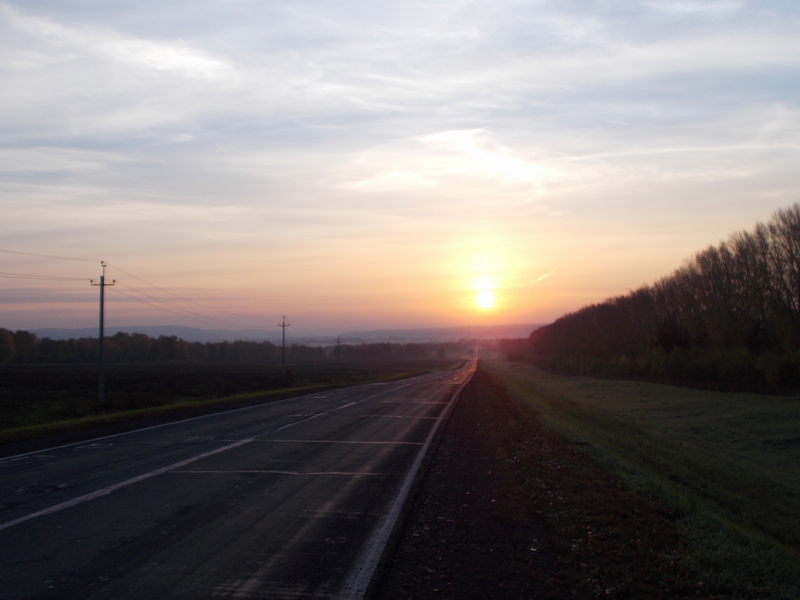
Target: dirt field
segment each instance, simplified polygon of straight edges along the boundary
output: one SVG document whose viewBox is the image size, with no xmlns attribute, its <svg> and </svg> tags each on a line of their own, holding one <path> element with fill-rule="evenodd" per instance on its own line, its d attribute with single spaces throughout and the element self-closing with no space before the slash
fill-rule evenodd
<svg viewBox="0 0 800 600">
<path fill-rule="evenodd" d="M 548 600 L 618 598 L 646 599 L 663 598 L 713 598 L 702 582 L 681 564 L 683 545 L 669 511 L 636 496 L 561 436 L 543 427 L 530 411 L 510 400 L 497 380 L 480 370 L 461 398 L 432 455 L 427 472 L 415 496 L 393 552 L 372 596 L 378 600 L 397 600 L 435 598 Z"/>
</svg>

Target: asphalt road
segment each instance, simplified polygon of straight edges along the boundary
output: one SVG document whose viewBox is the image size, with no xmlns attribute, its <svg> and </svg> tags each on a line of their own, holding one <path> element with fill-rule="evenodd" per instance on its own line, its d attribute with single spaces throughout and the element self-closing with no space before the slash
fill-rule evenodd
<svg viewBox="0 0 800 600">
<path fill-rule="evenodd" d="M 354 599 L 362 597 L 415 470 L 449 402 L 470 377 L 475 365 L 468 364 L 462 371 L 430 374 L 397 382 L 361 386 L 285 400 L 11 457 L 0 460 L 0 597 L 4 599 L 200 599 L 211 598 L 264 599 L 319 598 Z"/>
</svg>

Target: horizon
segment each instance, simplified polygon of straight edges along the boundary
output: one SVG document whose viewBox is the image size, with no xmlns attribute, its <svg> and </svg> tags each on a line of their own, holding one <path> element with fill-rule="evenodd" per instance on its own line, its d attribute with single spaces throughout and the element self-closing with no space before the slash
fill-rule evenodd
<svg viewBox="0 0 800 600">
<path fill-rule="evenodd" d="M 314 331 L 475 327 L 513 323 L 543 323 L 666 277 L 694 254 L 756 224 L 800 200 L 798 87 L 800 5 L 739 0 L 652 0 L 642 3 L 469 0 L 465 2 L 330 5 L 318 2 L 138 3 L 113 7 L 0 0 L 1 61 L 5 90 L 0 129 L 0 301 L 3 327 L 13 330 L 94 327 L 98 317 L 98 280 L 106 269 L 105 328 L 133 322 L 208 328 L 276 330 L 285 314 L 292 336 Z"/>
<path fill-rule="evenodd" d="M 397 343 L 442 343 L 463 340 L 489 340 L 526 338 L 544 324 L 498 324 L 498 325 L 431 328 L 353 330 L 349 331 L 308 331 L 302 336 L 286 335 L 286 343 L 323 342 L 336 343 L 338 339 L 343 343 L 350 344 L 356 340 L 360 343 L 392 342 Z M 281 343 L 281 332 L 262 329 L 239 330 L 223 329 L 210 329 L 179 325 L 124 325 L 105 328 L 104 337 L 108 339 L 117 333 L 134 334 L 144 334 L 152 338 L 170 334 L 188 342 L 214 343 L 223 342 L 248 341 Z M 77 328 L 33 328 L 25 330 L 38 336 L 58 340 L 62 339 L 97 338 L 98 326 Z M 8 329 L 0 324 L 0 329 Z"/>
</svg>

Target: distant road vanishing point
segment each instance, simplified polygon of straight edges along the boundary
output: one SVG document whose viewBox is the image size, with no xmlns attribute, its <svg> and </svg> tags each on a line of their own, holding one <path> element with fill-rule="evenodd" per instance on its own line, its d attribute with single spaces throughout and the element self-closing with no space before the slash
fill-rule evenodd
<svg viewBox="0 0 800 600">
<path fill-rule="evenodd" d="M 433 373 L 397 382 L 365 385 L 264 404 L 0 459 L 0 598 L 123 600 L 234 598 L 281 598 L 357 599 L 363 597 L 413 478 L 434 433 L 474 371 L 473 361 L 458 371 Z"/>
</svg>

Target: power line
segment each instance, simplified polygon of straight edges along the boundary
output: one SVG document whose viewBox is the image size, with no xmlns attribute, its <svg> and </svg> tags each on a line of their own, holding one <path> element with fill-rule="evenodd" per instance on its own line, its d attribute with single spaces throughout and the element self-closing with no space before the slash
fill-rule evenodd
<svg viewBox="0 0 800 600">
<path fill-rule="evenodd" d="M 43 280 L 70 281 L 85 281 L 85 278 L 71 278 L 55 276 L 41 275 L 18 273 L 0 272 L 0 277 L 5 278 L 30 279 Z"/>
<path fill-rule="evenodd" d="M 142 303 L 153 307 L 159 310 L 187 318 L 198 320 L 206 320 L 205 318 L 199 317 L 193 317 L 177 310 L 172 310 L 155 302 L 150 302 L 144 299 L 136 297 L 117 288 L 113 292 L 119 294 L 133 301 Z M 125 285 L 118 282 L 116 283 L 119 285 Z"/>
<path fill-rule="evenodd" d="M 194 312 L 176 305 L 173 303 L 153 296 L 145 292 L 138 290 L 118 281 L 117 284 L 122 286 L 133 292 L 147 297 L 154 302 L 148 302 L 139 298 L 120 292 L 123 295 L 135 301 L 139 301 L 174 314 L 191 318 L 219 324 L 240 327 L 250 327 L 244 324 L 221 320 Z M 155 303 L 165 304 L 168 308 Z"/>
<path fill-rule="evenodd" d="M 79 258 L 60 256 L 25 252 L 0 249 L 0 252 L 12 254 L 31 256 L 43 258 L 48 258 L 61 260 L 65 260 L 87 262 L 102 262 L 94 259 Z"/>
<path fill-rule="evenodd" d="M 290 326 L 290 324 L 286 323 L 286 317 L 284 316 L 282 317 L 283 321 L 279 325 L 282 329 L 282 378 L 285 382 L 286 378 L 286 354 L 285 350 L 286 346 L 286 328 Z"/>
<path fill-rule="evenodd" d="M 126 271 L 115 265 L 109 263 L 109 265 L 124 274 L 129 276 L 146 285 L 162 292 L 170 295 L 182 301 L 190 303 L 206 309 L 238 317 L 241 315 L 206 305 L 198 301 L 183 297 L 167 289 L 162 288 L 144 280 L 141 278 Z M 239 323 L 231 323 L 220 321 L 225 324 L 248 327 L 250 326 Z M 167 302 L 163 300 L 157 299 L 158 301 Z"/>
<path fill-rule="evenodd" d="M 246 328 L 251 328 L 252 324 L 228 321 L 200 314 L 163 299 L 155 297 L 145 292 L 117 282 L 131 291 L 149 298 L 152 302 L 127 294 L 115 287 L 114 291 L 132 300 L 144 303 L 163 311 L 193 319 L 222 325 Z M 181 301 L 198 306 L 204 309 L 239 317 L 236 313 L 212 307 L 191 299 L 183 297 L 169 290 L 155 285 L 113 264 L 92 259 L 0 249 L 0 253 L 12 254 L 59 260 L 65 260 L 85 262 L 97 262 L 109 266 L 149 287 L 171 296 Z M 22 273 L 0 272 L 0 278 L 7 278 L 49 281 L 84 281 L 84 278 L 75 278 Z M 261 316 L 260 318 L 273 318 Z"/>
<path fill-rule="evenodd" d="M 99 368 L 98 379 L 98 400 L 102 405 L 104 402 L 104 295 L 105 287 L 115 285 L 114 279 L 109 283 L 105 281 L 105 271 L 107 264 L 101 261 L 102 270 L 102 274 L 98 282 L 92 281 L 90 282 L 92 286 L 99 286 L 100 290 L 98 352 L 98 364 Z"/>
<path fill-rule="evenodd" d="M 240 323 L 235 323 L 221 320 L 199 314 L 180 307 L 168 302 L 126 285 L 121 282 L 115 282 L 119 285 L 123 286 L 136 293 L 146 296 L 152 300 L 152 302 L 143 299 L 116 289 L 114 291 L 134 301 L 140 302 L 169 313 L 201 321 L 219 324 L 248 328 L 250 326 Z M 18 273 L 0 272 L 0 278 L 19 279 L 39 281 L 86 281 L 86 278 L 72 278 L 53 276 Z M 162 305 L 164 304 L 173 308 L 168 308 Z"/>
<path fill-rule="evenodd" d="M 140 290 L 131 287 L 121 283 L 119 284 L 134 292 L 150 298 L 154 303 L 146 302 L 147 304 L 164 309 L 158 304 L 153 304 L 156 303 L 162 303 L 173 309 L 168 311 L 174 314 L 181 314 L 185 316 L 191 316 L 194 318 L 215 322 L 228 325 L 238 325 L 236 324 L 223 321 L 202 315 L 176 305 L 168 301 L 158 298 Z M 130 298 L 136 300 L 136 297 L 128 296 Z"/>
<path fill-rule="evenodd" d="M 226 322 L 217 320 L 211 317 L 202 316 L 195 313 L 188 313 L 183 309 L 177 307 L 173 309 L 169 308 L 170 305 L 164 306 L 160 304 L 164 301 L 154 298 L 152 302 L 147 300 L 122 291 L 119 287 L 115 287 L 113 290 L 114 293 L 119 294 L 133 301 L 142 303 L 162 311 L 179 316 L 197 321 L 238 326 L 250 329 L 252 327 L 246 325 Z M 117 281 L 117 286 L 124 286 L 133 291 L 140 294 L 147 295 L 142 292 Z"/>
</svg>

